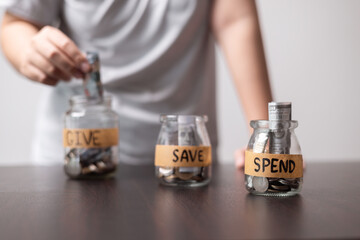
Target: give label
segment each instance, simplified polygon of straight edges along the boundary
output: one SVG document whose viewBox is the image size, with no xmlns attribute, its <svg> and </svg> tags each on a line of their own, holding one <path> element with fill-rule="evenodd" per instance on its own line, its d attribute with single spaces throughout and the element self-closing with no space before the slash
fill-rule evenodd
<svg viewBox="0 0 360 240">
<path fill-rule="evenodd" d="M 166 145 L 156 145 L 155 154 L 155 166 L 166 167 L 202 167 L 209 166 L 212 160 L 211 153 L 211 146 L 188 146 Z"/>
<path fill-rule="evenodd" d="M 63 146 L 71 148 L 103 148 L 118 145 L 118 128 L 108 128 L 106 129 L 63 129 Z"/>
<path fill-rule="evenodd" d="M 303 162 L 302 155 L 298 154 L 279 154 L 259 153 L 255 153 L 251 151 L 246 151 L 245 156 L 245 174 L 253 176 L 269 177 L 274 178 L 298 178 L 303 176 Z"/>
</svg>

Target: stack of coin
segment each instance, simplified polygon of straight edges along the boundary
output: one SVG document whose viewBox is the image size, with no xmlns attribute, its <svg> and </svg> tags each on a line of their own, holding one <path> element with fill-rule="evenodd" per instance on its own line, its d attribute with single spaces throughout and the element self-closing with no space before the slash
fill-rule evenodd
<svg viewBox="0 0 360 240">
<path fill-rule="evenodd" d="M 268 192 L 277 193 L 284 193 L 296 190 L 296 191 L 300 189 L 299 188 L 302 182 L 302 179 L 300 178 L 288 179 L 290 178 L 268 178 L 269 184 Z"/>
<path fill-rule="evenodd" d="M 208 174 L 209 170 L 205 169 L 209 167 L 204 167 L 190 168 L 194 170 L 192 172 L 187 169 L 187 171 L 183 171 L 183 167 L 159 167 L 157 171 L 158 171 L 157 175 L 160 179 L 166 183 L 172 183 L 176 182 L 178 183 L 182 181 L 191 182 L 195 182 L 193 183 L 199 182 L 199 183 L 204 181 L 208 179 L 209 178 Z"/>
<path fill-rule="evenodd" d="M 113 159 L 114 158 L 111 147 L 107 148 L 101 148 L 81 149 L 73 148 L 66 154 L 65 159 L 65 164 L 66 172 L 72 177 L 78 177 L 93 176 L 91 175 L 98 176 L 103 176 L 115 171 L 116 169 L 116 165 Z"/>
</svg>

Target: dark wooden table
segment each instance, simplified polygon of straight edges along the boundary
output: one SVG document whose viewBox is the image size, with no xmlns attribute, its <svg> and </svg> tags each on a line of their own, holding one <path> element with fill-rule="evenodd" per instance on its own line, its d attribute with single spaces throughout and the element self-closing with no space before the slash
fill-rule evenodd
<svg viewBox="0 0 360 240">
<path fill-rule="evenodd" d="M 243 172 L 235 170 L 232 165 L 213 166 L 213 180 L 208 187 L 193 189 L 179 189 L 160 186 L 155 179 L 153 167 L 136 167 L 121 165 L 115 178 L 102 181 L 81 181 L 69 180 L 64 174 L 61 167 L 0 167 L 0 239 L 34 239 L 38 240 L 71 239 L 241 239 L 331 239 L 360 238 L 360 163 L 330 163 L 328 164 L 308 164 L 305 174 L 303 191 L 299 196 L 285 198 L 263 197 L 250 195 L 245 191 Z"/>
</svg>

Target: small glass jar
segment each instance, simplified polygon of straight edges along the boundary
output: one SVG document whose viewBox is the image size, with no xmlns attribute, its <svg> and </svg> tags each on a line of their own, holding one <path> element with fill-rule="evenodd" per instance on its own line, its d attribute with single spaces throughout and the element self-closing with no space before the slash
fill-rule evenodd
<svg viewBox="0 0 360 240">
<path fill-rule="evenodd" d="M 103 178 L 111 176 L 115 171 L 117 166 L 118 160 L 118 116 L 111 108 L 111 97 L 107 96 L 102 99 L 94 100 L 90 100 L 84 96 L 75 96 L 70 99 L 71 108 L 66 113 L 64 119 L 63 142 L 65 151 L 64 166 L 65 173 L 72 178 Z"/>
<path fill-rule="evenodd" d="M 249 192 L 257 195 L 276 196 L 289 196 L 294 195 L 300 192 L 303 184 L 303 161 L 300 146 L 296 136 L 294 130 L 298 125 L 298 121 L 278 121 L 256 120 L 249 123 L 254 130 L 248 144 L 245 160 L 245 183 L 246 187 Z"/>
<path fill-rule="evenodd" d="M 211 176 L 211 163 L 212 159 L 211 150 L 211 146 L 207 130 L 205 124 L 207 121 L 207 116 L 183 115 L 161 115 L 160 120 L 162 124 L 156 147 L 155 156 L 155 175 L 162 184 L 170 186 L 179 186 L 190 187 L 203 186 L 209 183 Z"/>
</svg>

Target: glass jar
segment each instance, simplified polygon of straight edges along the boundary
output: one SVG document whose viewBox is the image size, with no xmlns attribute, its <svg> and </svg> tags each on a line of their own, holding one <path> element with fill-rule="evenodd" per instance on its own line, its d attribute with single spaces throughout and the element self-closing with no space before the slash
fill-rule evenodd
<svg viewBox="0 0 360 240">
<path fill-rule="evenodd" d="M 102 178 L 110 176 L 115 172 L 118 160 L 118 116 L 111 108 L 111 97 L 109 96 L 96 100 L 91 100 L 83 96 L 75 96 L 70 99 L 71 108 L 66 113 L 64 119 L 63 142 L 65 151 L 64 166 L 65 173 L 72 178 Z"/>
<path fill-rule="evenodd" d="M 300 192 L 303 184 L 303 161 L 299 144 L 296 136 L 294 130 L 298 125 L 298 121 L 278 121 L 256 120 L 249 123 L 254 130 L 248 144 L 245 156 L 245 183 L 246 187 L 249 192 L 257 195 L 276 196 L 287 196 L 294 195 Z"/>
<path fill-rule="evenodd" d="M 183 115 L 161 115 L 160 120 L 162 124 L 156 147 L 155 156 L 155 172 L 156 176 L 162 184 L 170 186 L 181 186 L 190 187 L 203 186 L 209 183 L 211 176 L 211 163 L 212 159 L 211 150 L 211 146 L 207 130 L 205 124 L 207 121 L 207 116 Z"/>
</svg>

